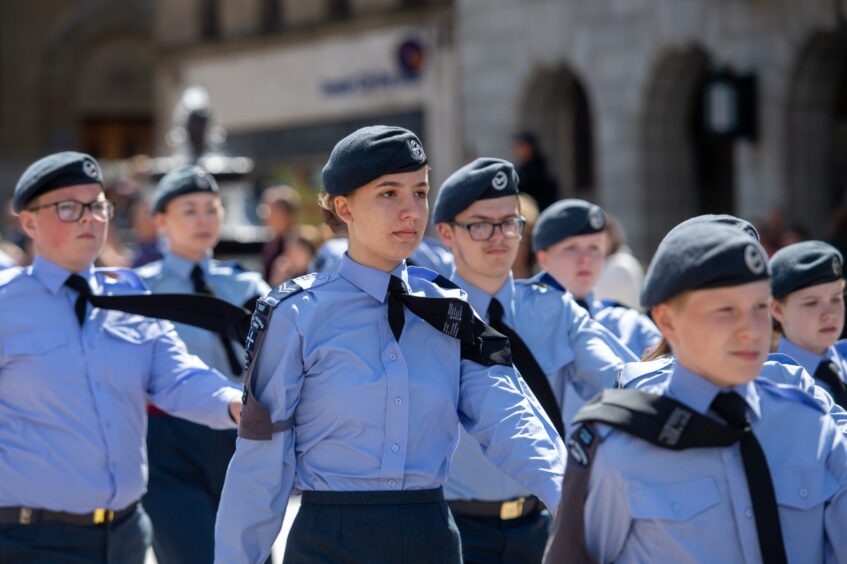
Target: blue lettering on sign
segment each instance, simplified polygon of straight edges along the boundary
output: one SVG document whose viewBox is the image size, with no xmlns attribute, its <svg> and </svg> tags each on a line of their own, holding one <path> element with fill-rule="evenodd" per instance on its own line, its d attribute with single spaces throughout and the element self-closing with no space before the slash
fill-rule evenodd
<svg viewBox="0 0 847 564">
<path fill-rule="evenodd" d="M 321 85 L 321 89 L 324 94 L 330 96 L 336 96 L 360 93 L 367 94 L 382 90 L 388 90 L 399 85 L 419 82 L 419 75 L 411 75 L 401 72 L 379 71 L 367 71 L 359 74 L 325 81 Z"/>
</svg>

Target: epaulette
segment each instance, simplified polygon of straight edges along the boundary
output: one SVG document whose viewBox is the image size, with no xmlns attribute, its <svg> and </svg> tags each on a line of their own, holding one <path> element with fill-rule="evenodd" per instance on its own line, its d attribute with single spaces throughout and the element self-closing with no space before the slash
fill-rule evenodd
<svg viewBox="0 0 847 564">
<path fill-rule="evenodd" d="M 247 269 L 237 261 L 231 261 L 218 263 L 222 266 L 228 267 L 232 269 L 233 271 L 238 272 L 248 272 L 249 270 Z"/>
<path fill-rule="evenodd" d="M 783 353 L 770 353 L 767 357 L 766 362 L 769 361 L 774 362 L 785 365 L 799 366 L 799 363 L 792 357 Z"/>
<path fill-rule="evenodd" d="M 648 361 L 630 362 L 625 364 L 618 376 L 617 382 L 619 387 L 626 387 L 629 383 L 653 374 L 656 374 L 670 370 L 674 361 L 673 356 L 668 356 Z"/>
<path fill-rule="evenodd" d="M 600 301 L 604 308 L 609 308 L 614 307 L 628 309 L 632 309 L 631 307 L 618 301 L 610 299 L 605 299 Z"/>
<path fill-rule="evenodd" d="M 566 289 L 551 275 L 547 271 L 543 271 L 538 274 L 528 279 L 515 281 L 517 283 L 529 285 L 543 289 L 552 289 L 561 292 L 566 292 Z"/>
<path fill-rule="evenodd" d="M 847 340 L 838 340 L 833 346 L 836 352 L 843 358 L 847 358 Z"/>
<path fill-rule="evenodd" d="M 98 279 L 103 284 L 121 284 L 129 286 L 131 289 L 142 292 L 149 292 L 148 288 L 139 274 L 132 269 L 120 267 L 103 267 L 96 268 L 94 272 Z"/>
<path fill-rule="evenodd" d="M 795 385 L 777 383 L 765 378 L 758 378 L 754 381 L 758 387 L 774 395 L 805 404 L 813 408 L 824 414 L 824 409 L 813 396 L 807 393 Z"/>
<path fill-rule="evenodd" d="M 135 269 L 135 271 L 138 275 L 144 279 L 152 278 L 157 276 L 161 273 L 163 264 L 162 260 L 158 260 L 153 262 L 143 265 Z"/>
<path fill-rule="evenodd" d="M 418 278 L 426 280 L 444 289 L 452 290 L 461 289 L 457 284 L 447 278 L 428 268 L 417 266 L 409 266 L 407 269 L 409 275 Z"/>
</svg>

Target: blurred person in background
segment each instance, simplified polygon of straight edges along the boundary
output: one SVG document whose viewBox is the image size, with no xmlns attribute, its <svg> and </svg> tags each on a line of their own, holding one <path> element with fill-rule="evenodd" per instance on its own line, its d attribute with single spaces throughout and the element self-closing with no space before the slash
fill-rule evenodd
<svg viewBox="0 0 847 564">
<path fill-rule="evenodd" d="M 606 213 L 607 227 L 605 231 L 607 239 L 607 252 L 604 269 L 594 288 L 596 298 L 602 300 L 613 300 L 635 309 L 640 309 L 640 293 L 644 278 L 644 268 L 627 245 L 624 231 L 620 222 L 615 216 Z"/>
<path fill-rule="evenodd" d="M 213 561 L 214 522 L 228 463 L 235 448 L 235 432 L 230 430 L 214 430 L 168 414 L 151 404 L 148 429 L 149 485 L 142 502 L 153 523 L 153 547 L 159 564 L 201 564 Z M 152 293 L 193 293 L 213 295 L 229 302 L 252 310 L 258 298 L 271 291 L 258 273 L 243 271 L 240 267 L 214 260 L 211 252 L 217 242 L 224 211 L 214 177 L 198 166 L 182 165 L 167 173 L 158 183 L 152 204 L 156 225 L 164 237 L 168 248 L 161 260 L 142 267 L 137 271 Z M 189 351 L 223 374 L 233 383 L 240 383 L 244 353 L 241 344 L 199 328 L 176 324 L 176 329 Z"/>
<path fill-rule="evenodd" d="M 532 196 L 537 204 L 538 209 L 542 211 L 558 200 L 558 184 L 549 171 L 546 160 L 541 151 L 537 136 L 530 132 L 521 132 L 514 137 L 512 150 L 521 186 L 521 192 Z"/>
<path fill-rule="evenodd" d="M 278 279 L 273 272 L 276 259 L 285 253 L 290 234 L 296 225 L 296 219 L 301 207 L 301 198 L 299 194 L 293 187 L 282 185 L 267 188 L 262 192 L 261 202 L 257 208 L 257 215 L 270 230 L 273 238 L 265 244 L 261 253 L 264 279 L 269 281 Z"/>
<path fill-rule="evenodd" d="M 518 249 L 515 261 L 512 267 L 513 278 L 520 279 L 530 278 L 534 274 L 535 266 L 535 258 L 531 246 L 531 237 L 522 237 Z M 524 232 L 531 233 L 539 216 L 539 209 L 533 197 L 523 193 L 519 193 L 520 207 L 521 212 L 526 221 Z"/>
<path fill-rule="evenodd" d="M 130 217 L 133 249 L 132 267 L 137 268 L 162 258 L 163 244 L 159 236 L 157 225 L 153 217 L 151 207 L 148 201 L 143 198 L 138 198 L 130 205 Z"/>
<path fill-rule="evenodd" d="M 587 201 L 576 199 L 566 199 L 555 203 L 540 215 L 532 235 L 532 243 L 538 262 L 547 274 L 563 289 L 570 291 L 581 306 L 595 319 L 625 344 L 640 359 L 645 351 L 658 343 L 662 336 L 650 319 L 636 310 L 612 300 L 600 300 L 595 297 L 594 288 L 603 271 L 608 242 L 606 216 L 602 208 Z"/>
<path fill-rule="evenodd" d="M 299 225 L 291 231 L 285 247 L 285 251 L 274 260 L 270 274 L 266 281 L 273 287 L 278 286 L 287 280 L 301 276 L 309 272 L 317 251 L 321 247 L 322 239 L 321 229 L 312 225 Z"/>
</svg>

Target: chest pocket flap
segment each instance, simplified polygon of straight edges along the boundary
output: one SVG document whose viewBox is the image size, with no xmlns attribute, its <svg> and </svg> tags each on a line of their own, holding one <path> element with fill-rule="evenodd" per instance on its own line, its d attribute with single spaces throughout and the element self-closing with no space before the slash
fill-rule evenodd
<svg viewBox="0 0 847 564">
<path fill-rule="evenodd" d="M 772 474 L 778 504 L 797 509 L 806 510 L 823 503 L 832 497 L 839 487 L 835 479 L 824 467 L 805 467 L 780 469 Z"/>
<path fill-rule="evenodd" d="M 2 349 L 5 356 L 41 355 L 64 345 L 67 343 L 67 335 L 61 330 L 56 329 L 52 330 L 42 330 L 35 332 L 29 332 L 19 333 L 10 336 L 2 340 Z"/>
<path fill-rule="evenodd" d="M 631 491 L 629 496 L 631 516 L 635 519 L 653 519 L 675 521 L 685 521 L 719 503 L 720 495 L 714 480 L 710 477 L 668 485 L 643 487 L 635 491 Z"/>
<path fill-rule="evenodd" d="M 135 344 L 142 344 L 155 339 L 159 337 L 163 332 L 161 323 L 155 320 L 141 316 L 124 314 L 119 312 L 111 312 L 103 324 L 104 330 L 111 335 L 120 340 Z"/>
</svg>

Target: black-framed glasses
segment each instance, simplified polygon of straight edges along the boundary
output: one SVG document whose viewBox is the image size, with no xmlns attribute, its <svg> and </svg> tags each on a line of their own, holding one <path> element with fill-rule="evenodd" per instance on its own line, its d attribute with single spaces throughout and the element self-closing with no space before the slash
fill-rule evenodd
<svg viewBox="0 0 847 564">
<path fill-rule="evenodd" d="M 85 209 L 89 210 L 93 218 L 98 221 L 104 222 L 112 218 L 114 214 L 114 204 L 107 200 L 97 200 L 92 202 L 86 203 L 74 200 L 64 200 L 62 201 L 42 205 L 36 207 L 28 208 L 28 211 L 35 211 L 49 207 L 55 207 L 56 212 L 60 221 L 65 222 L 74 222 L 79 221 L 83 214 Z"/>
<path fill-rule="evenodd" d="M 522 236 L 524 227 L 526 223 L 526 219 L 521 216 L 508 218 L 498 223 L 484 221 L 480 222 L 466 223 L 451 221 L 452 224 L 467 230 L 471 239 L 477 241 L 484 241 L 489 239 L 494 235 L 495 228 L 499 228 L 504 238 L 509 239 L 516 239 Z"/>
</svg>

